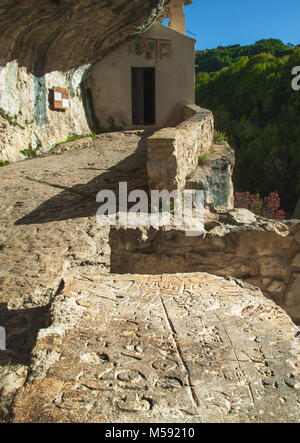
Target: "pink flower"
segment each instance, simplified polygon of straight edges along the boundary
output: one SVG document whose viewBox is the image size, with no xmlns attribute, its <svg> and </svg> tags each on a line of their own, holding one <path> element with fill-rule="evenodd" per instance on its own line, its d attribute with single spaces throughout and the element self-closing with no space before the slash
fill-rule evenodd
<svg viewBox="0 0 300 443">
<path fill-rule="evenodd" d="M 285 212 L 279 209 L 281 201 L 277 191 L 269 193 L 269 196 L 262 198 L 258 195 L 253 195 L 248 191 L 241 193 L 235 193 L 235 208 L 245 208 L 250 210 L 256 214 L 267 218 L 279 220 L 285 220 Z"/>
</svg>

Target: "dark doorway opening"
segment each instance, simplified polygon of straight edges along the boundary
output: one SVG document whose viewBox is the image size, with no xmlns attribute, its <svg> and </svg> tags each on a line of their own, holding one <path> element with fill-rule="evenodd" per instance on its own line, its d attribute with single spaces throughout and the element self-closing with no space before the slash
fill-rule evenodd
<svg viewBox="0 0 300 443">
<path fill-rule="evenodd" d="M 132 68 L 132 125 L 155 125 L 155 68 Z"/>
</svg>

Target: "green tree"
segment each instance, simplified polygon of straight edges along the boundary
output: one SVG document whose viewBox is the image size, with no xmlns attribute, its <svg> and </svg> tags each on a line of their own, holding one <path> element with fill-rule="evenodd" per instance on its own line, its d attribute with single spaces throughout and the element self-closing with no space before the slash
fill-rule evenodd
<svg viewBox="0 0 300 443">
<path fill-rule="evenodd" d="M 211 54 L 212 50 L 223 62 L 227 56 L 231 62 L 214 72 L 210 71 L 211 65 L 207 65 L 208 71 L 196 74 L 196 100 L 199 105 L 210 109 L 215 113 L 216 129 L 229 135 L 230 142 L 236 151 L 236 164 L 234 180 L 237 191 L 248 191 L 262 195 L 267 195 L 274 190 L 278 190 L 284 211 L 290 216 L 300 195 L 300 93 L 293 90 L 291 86 L 292 77 L 291 73 L 293 66 L 300 66 L 300 47 L 292 48 L 275 39 L 259 41 L 254 45 L 243 47 L 238 45 L 206 51 L 201 55 L 202 61 L 212 60 Z"/>
</svg>

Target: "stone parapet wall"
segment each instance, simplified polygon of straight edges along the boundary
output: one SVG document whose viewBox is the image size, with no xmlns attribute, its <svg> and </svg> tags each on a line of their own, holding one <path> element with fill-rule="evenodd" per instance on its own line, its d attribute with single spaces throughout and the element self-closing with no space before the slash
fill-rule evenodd
<svg viewBox="0 0 300 443">
<path fill-rule="evenodd" d="M 283 223 L 258 217 L 245 209 L 235 209 L 222 214 L 214 214 L 214 218 L 206 220 L 205 233 L 198 237 L 187 237 L 185 231 L 174 226 L 155 228 L 113 228 L 110 233 L 111 259 L 111 272 L 118 273 L 158 274 L 165 273 L 196 272 L 207 272 L 220 276 L 237 278 L 258 287 L 268 296 L 284 308 L 295 321 L 300 322 L 300 221 L 291 221 Z"/>
<path fill-rule="evenodd" d="M 185 188 L 187 178 L 195 171 L 198 165 L 198 158 L 205 153 L 209 152 L 213 142 L 214 124 L 213 114 L 208 110 L 193 105 L 184 107 L 183 114 L 184 121 L 176 127 L 164 128 L 154 133 L 147 141 L 148 149 L 147 166 L 149 190 L 161 190 L 165 189 L 170 191 L 175 189 L 182 190 Z"/>
</svg>

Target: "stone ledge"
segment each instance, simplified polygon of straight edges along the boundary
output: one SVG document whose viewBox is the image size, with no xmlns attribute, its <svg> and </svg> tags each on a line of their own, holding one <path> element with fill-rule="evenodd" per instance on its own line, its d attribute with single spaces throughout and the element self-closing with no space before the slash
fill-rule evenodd
<svg viewBox="0 0 300 443">
<path fill-rule="evenodd" d="M 295 321 L 300 322 L 300 293 L 299 289 L 300 273 L 299 267 L 300 246 L 299 242 L 300 230 L 300 222 L 287 224 L 258 217 L 245 209 L 236 209 L 226 212 L 216 213 L 214 219 L 211 215 L 205 222 L 205 231 L 203 235 L 196 237 L 188 237 L 184 229 L 173 225 L 156 227 L 112 227 L 110 233 L 111 261 L 111 271 L 117 273 L 153 274 L 191 272 L 206 272 L 225 277 L 229 276 L 242 279 L 247 282 L 258 287 L 268 296 L 285 309 Z"/>
</svg>

